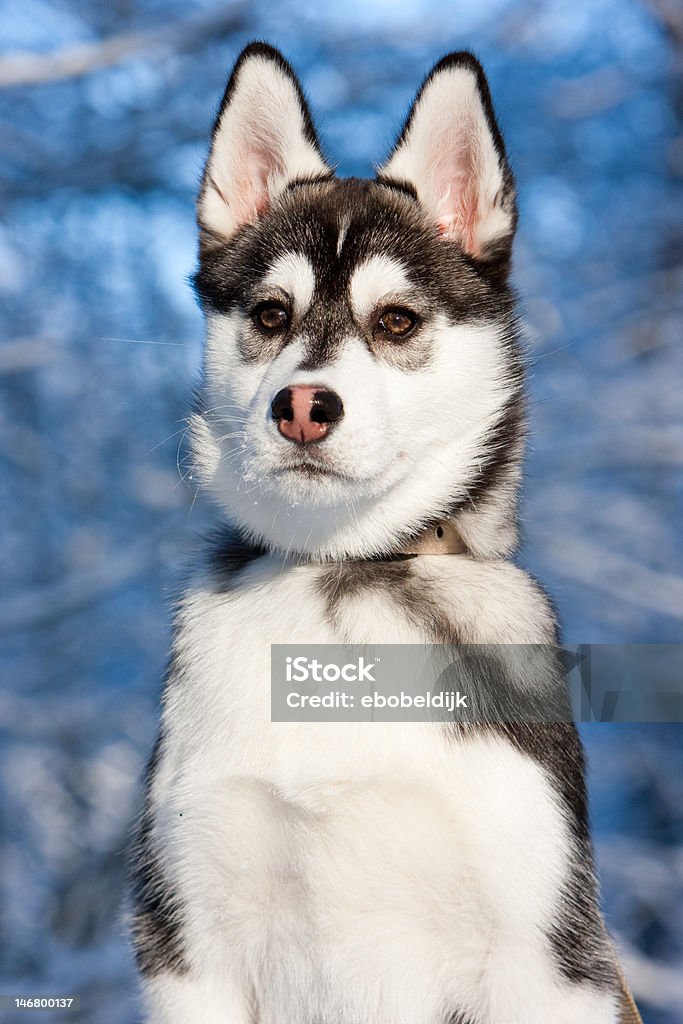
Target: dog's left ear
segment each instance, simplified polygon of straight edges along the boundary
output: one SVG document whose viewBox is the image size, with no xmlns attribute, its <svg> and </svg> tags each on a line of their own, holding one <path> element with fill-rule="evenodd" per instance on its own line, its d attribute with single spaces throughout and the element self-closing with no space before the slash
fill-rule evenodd
<svg viewBox="0 0 683 1024">
<path fill-rule="evenodd" d="M 213 128 L 212 139 L 197 205 L 197 214 L 203 242 L 221 242 L 228 239 L 241 227 L 259 218 L 291 181 L 332 175 L 331 169 L 324 160 L 308 106 L 298 80 L 291 67 L 278 50 L 263 43 L 252 43 L 241 52 L 231 75 Z"/>
<path fill-rule="evenodd" d="M 379 171 L 379 178 L 407 183 L 414 188 L 420 201 L 437 223 L 442 235 L 458 244 L 466 254 L 491 266 L 507 266 L 516 222 L 516 208 L 514 182 L 494 113 L 487 81 L 481 65 L 470 53 L 462 52 L 444 57 L 429 74 L 418 93 L 397 143 L 387 163 Z"/>
</svg>

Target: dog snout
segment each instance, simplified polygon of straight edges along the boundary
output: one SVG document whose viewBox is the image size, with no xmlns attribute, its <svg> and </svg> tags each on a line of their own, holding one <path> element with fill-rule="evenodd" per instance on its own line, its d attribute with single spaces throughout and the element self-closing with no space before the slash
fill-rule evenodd
<svg viewBox="0 0 683 1024">
<path fill-rule="evenodd" d="M 271 404 L 271 415 L 283 437 L 299 444 L 307 444 L 321 441 L 329 432 L 332 426 L 342 418 L 344 412 L 342 400 L 335 392 L 320 386 L 290 385 L 280 390 L 275 396 Z"/>
</svg>

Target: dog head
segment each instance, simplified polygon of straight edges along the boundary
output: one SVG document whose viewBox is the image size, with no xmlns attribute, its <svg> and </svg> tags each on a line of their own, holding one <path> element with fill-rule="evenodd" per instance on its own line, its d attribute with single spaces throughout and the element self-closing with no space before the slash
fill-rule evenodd
<svg viewBox="0 0 683 1024">
<path fill-rule="evenodd" d="M 517 349 L 514 303 L 507 279 L 516 217 L 514 185 L 482 68 L 469 53 L 452 54 L 438 63 L 420 89 L 394 150 L 374 180 L 337 179 L 323 156 L 303 92 L 290 66 L 275 49 L 253 43 L 238 58 L 218 113 L 198 201 L 200 265 L 194 282 L 206 317 L 207 336 L 200 402 L 192 421 L 193 456 L 201 480 L 241 532 L 273 549 L 327 558 L 381 556 L 438 518 L 451 515 L 469 549 L 482 556 L 505 555 L 515 543 L 515 501 L 521 445 L 521 367 Z"/>
</svg>

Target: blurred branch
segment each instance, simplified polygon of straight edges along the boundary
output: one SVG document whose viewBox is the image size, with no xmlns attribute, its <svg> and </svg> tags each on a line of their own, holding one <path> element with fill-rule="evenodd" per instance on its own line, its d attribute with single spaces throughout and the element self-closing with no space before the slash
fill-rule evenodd
<svg viewBox="0 0 683 1024">
<path fill-rule="evenodd" d="M 556 80 L 554 89 L 550 90 L 550 103 L 553 110 L 558 116 L 567 119 L 581 119 L 594 116 L 615 108 L 635 92 L 636 84 L 626 76 L 619 67 L 605 67 L 573 79 Z"/>
<path fill-rule="evenodd" d="M 657 613 L 679 619 L 683 616 L 683 578 L 674 574 L 654 569 L 627 557 L 613 552 L 601 546 L 563 532 L 547 532 L 536 528 L 535 536 L 539 546 L 558 573 L 617 599 L 641 606 Z"/>
<path fill-rule="evenodd" d="M 601 839 L 597 844 L 600 869 L 607 879 L 608 888 L 636 893 L 640 899 L 656 905 L 661 909 L 665 902 L 676 898 L 677 891 L 683 891 L 683 846 L 662 847 L 660 844 L 622 838 Z M 675 777 L 664 776 L 657 779 L 658 798 L 666 797 L 673 817 L 676 813 L 680 803 L 680 785 Z"/>
<path fill-rule="evenodd" d="M 144 103 L 107 115 L 117 141 L 113 146 L 111 134 L 103 132 L 103 116 L 83 100 L 83 90 L 78 91 L 76 104 L 62 123 L 63 137 L 69 137 L 71 143 L 56 150 L 50 130 L 46 131 L 42 119 L 24 117 L 20 129 L 10 108 L 4 121 L 0 113 L 0 149 L 10 171 L 5 173 L 0 192 L 0 218 L 12 203 L 27 198 L 36 199 L 67 188 L 91 195 L 113 186 L 118 191 L 129 189 L 139 194 L 161 188 L 168 195 L 179 196 L 185 204 L 196 186 L 202 168 L 198 155 L 195 179 L 189 183 L 170 174 L 167 161 L 160 159 L 159 140 L 162 134 L 171 141 L 174 153 L 186 147 L 197 147 L 202 152 L 208 139 L 214 103 L 225 83 L 223 60 L 200 60 L 218 33 L 208 34 L 203 48 L 196 47 L 189 55 L 179 51 L 188 47 L 175 47 L 171 84 L 160 75 L 160 89 L 149 106 Z M 393 89 L 400 84 L 399 70 L 392 65 L 368 71 L 369 64 L 360 62 L 345 94 L 350 102 L 358 102 L 368 87 Z M 333 67 L 340 51 L 371 44 L 371 36 L 339 32 L 331 39 L 320 42 L 320 52 Z M 0 56 L 0 89 L 3 60 Z M 207 92 L 213 99 L 206 101 Z"/>
<path fill-rule="evenodd" d="M 36 338 L 21 338 L 6 342 L 0 349 L 0 376 L 22 372 L 40 367 L 53 361 L 58 353 L 57 343 L 52 339 L 44 337 Z"/>
<path fill-rule="evenodd" d="M 148 192 L 162 187 L 169 195 L 180 195 L 185 203 L 192 190 L 185 184 L 169 180 L 166 167 L 159 162 L 154 133 L 163 130 L 173 141 L 174 148 L 206 141 L 210 124 L 210 117 L 196 117 L 194 123 L 169 111 L 156 109 L 129 119 L 126 127 L 126 136 L 115 150 L 108 150 L 95 144 L 87 144 L 83 149 L 73 146 L 73 153 L 63 153 L 63 162 L 53 164 L 49 174 L 40 173 L 45 164 L 44 154 L 21 167 L 21 173 L 0 191 L 0 214 L 13 202 L 27 197 L 34 199 L 50 195 L 62 188 L 72 188 L 84 194 L 93 194 L 112 187 L 118 189 L 129 188 L 137 192 Z"/>
<path fill-rule="evenodd" d="M 37 476 L 44 470 L 45 455 L 45 445 L 44 440 L 38 431 L 15 422 L 10 422 L 0 411 L 0 454 L 23 470 Z"/>
<path fill-rule="evenodd" d="M 168 531 L 169 527 L 167 523 L 160 530 L 122 550 L 114 551 L 94 568 L 76 573 L 57 582 L 30 589 L 0 602 L 0 633 L 42 627 L 49 623 L 63 619 L 85 607 L 105 594 L 140 576 L 158 558 L 158 543 Z"/>
<path fill-rule="evenodd" d="M 70 46 L 51 53 L 38 53 L 26 52 L 10 53 L 0 57 L 0 87 L 26 86 L 81 77 L 153 50 L 192 50 L 208 38 L 220 33 L 230 33 L 245 26 L 242 3 L 189 18 L 160 29 L 134 33 L 124 33 L 101 41 Z"/>
</svg>

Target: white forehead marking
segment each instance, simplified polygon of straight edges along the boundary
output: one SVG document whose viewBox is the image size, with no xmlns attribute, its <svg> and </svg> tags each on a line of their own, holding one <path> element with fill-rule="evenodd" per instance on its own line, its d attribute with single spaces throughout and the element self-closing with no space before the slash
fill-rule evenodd
<svg viewBox="0 0 683 1024">
<path fill-rule="evenodd" d="M 349 225 L 349 220 L 345 219 L 340 226 L 340 232 L 338 237 L 337 250 L 337 257 L 341 254 L 342 249 Z"/>
<path fill-rule="evenodd" d="M 354 314 L 360 318 L 368 314 L 386 294 L 399 294 L 411 285 L 402 264 L 386 256 L 381 255 L 371 257 L 356 268 L 350 281 L 350 296 Z"/>
<path fill-rule="evenodd" d="M 315 286 L 315 275 L 310 261 L 303 254 L 293 253 L 287 253 L 277 259 L 268 272 L 264 280 L 266 286 L 278 287 L 289 294 L 293 299 L 295 307 L 299 312 L 305 312 L 311 304 Z"/>
</svg>

